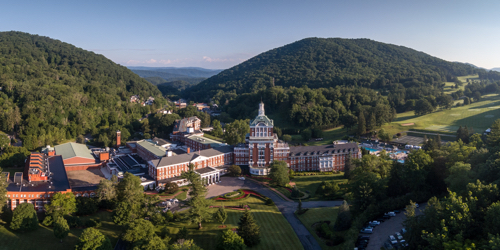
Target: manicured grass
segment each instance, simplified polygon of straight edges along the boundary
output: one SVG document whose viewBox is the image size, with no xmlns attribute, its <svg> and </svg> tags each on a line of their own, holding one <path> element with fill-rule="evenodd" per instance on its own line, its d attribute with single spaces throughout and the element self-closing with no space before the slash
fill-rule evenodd
<svg viewBox="0 0 500 250">
<path fill-rule="evenodd" d="M 302 245 L 295 233 L 290 225 L 279 211 L 276 206 L 266 206 L 262 200 L 252 197 L 242 200 L 229 201 L 223 202 L 224 206 L 238 206 L 242 204 L 248 204 L 255 219 L 260 229 L 261 241 L 259 245 L 251 248 L 253 250 L 284 249 L 288 250 L 303 249 Z M 175 222 L 167 226 L 171 234 L 176 234 L 183 226 L 187 227 L 189 232 L 188 239 L 193 239 L 197 245 L 204 249 L 215 249 L 217 236 L 221 230 L 218 222 L 202 223 L 203 228 L 199 231 L 196 224 L 190 224 L 186 222 Z M 244 211 L 233 210 L 227 209 L 228 217 L 225 224 L 229 228 L 237 228 L 239 219 Z M 219 206 L 223 203 L 218 201 L 213 204 Z M 214 207 L 213 212 L 217 211 Z"/>
<path fill-rule="evenodd" d="M 175 197 L 176 199 L 181 200 L 186 200 L 187 196 L 187 191 L 183 191 L 183 192 L 179 194 L 176 196 Z"/>
<path fill-rule="evenodd" d="M 323 140 L 319 141 L 314 140 L 316 139 L 311 139 L 311 140 L 307 142 L 303 140 L 301 135 L 292 135 L 292 143 L 301 143 L 306 146 L 310 146 L 325 145 L 330 144 L 333 142 L 331 141 L 342 139 L 346 134 L 347 136 L 347 129 L 342 126 L 341 127 L 331 128 L 333 129 L 328 129 L 323 131 Z"/>
<path fill-rule="evenodd" d="M 320 200 L 324 200 L 324 198 L 315 196 L 316 191 L 320 184 L 324 181 L 334 181 L 338 184 L 345 183 L 348 181 L 343 177 L 343 173 L 332 175 L 325 175 L 303 176 L 297 176 L 291 181 L 296 183 L 296 185 L 301 191 L 309 193 L 311 198 L 308 199 L 308 201 Z"/>
<path fill-rule="evenodd" d="M 309 231 L 315 238 L 323 249 L 343 249 L 342 246 L 343 244 L 337 245 L 339 246 L 330 247 L 326 245 L 326 241 L 318 236 L 316 233 L 316 229 L 312 227 L 314 223 L 321 221 L 331 221 L 330 227 L 332 228 L 336 220 L 338 213 L 338 207 L 323 207 L 321 208 L 314 208 L 310 209 L 304 214 L 298 216 L 299 219 Z M 346 230 L 342 232 L 335 232 L 335 235 L 342 236 Z"/>
<path fill-rule="evenodd" d="M 390 124 L 382 126 L 392 134 L 403 131 L 407 131 L 411 129 L 416 129 L 428 131 L 433 133 L 442 132 L 456 132 L 459 126 L 468 126 L 469 128 L 473 128 L 475 133 L 481 133 L 485 130 L 490 127 L 495 120 L 500 118 L 500 95 L 496 94 L 484 95 L 481 100 L 465 106 L 454 107 L 449 110 L 443 110 L 421 116 L 416 117 L 412 111 L 399 114 L 397 118 Z M 406 123 L 414 123 L 414 125 L 408 126 L 401 126 Z"/>
<path fill-rule="evenodd" d="M 203 137 L 205 137 L 209 139 L 215 140 L 221 142 L 221 143 L 225 141 L 224 140 L 223 138 L 219 138 L 211 135 L 209 134 L 204 134 Z"/>
<path fill-rule="evenodd" d="M 36 230 L 31 232 L 21 233 L 10 231 L 5 223 L 0 222 L 0 250 L 22 250 L 41 249 L 60 250 L 74 249 L 74 247 L 78 241 L 78 237 L 80 236 L 84 229 L 71 229 L 69 235 L 64 239 L 62 244 L 54 235 L 53 230 L 40 224 L 40 227 Z M 116 245 L 119 235 L 121 232 L 121 227 L 114 224 L 112 220 L 112 213 L 103 211 L 101 211 L 96 214 L 91 216 L 80 217 L 85 221 L 94 218 L 101 218 L 102 226 L 99 230 L 110 239 L 113 247 Z"/>
</svg>

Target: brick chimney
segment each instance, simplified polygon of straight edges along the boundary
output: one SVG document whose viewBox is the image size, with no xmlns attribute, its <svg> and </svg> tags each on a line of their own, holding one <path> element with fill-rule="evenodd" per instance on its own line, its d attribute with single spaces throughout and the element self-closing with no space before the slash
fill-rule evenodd
<svg viewBox="0 0 500 250">
<path fill-rule="evenodd" d="M 117 133 L 116 136 L 116 144 L 117 144 L 116 146 L 117 148 L 120 147 L 121 143 L 121 131 L 118 130 L 116 133 Z"/>
<path fill-rule="evenodd" d="M 190 151 L 190 147 L 187 147 L 187 152 L 189 155 Z"/>
</svg>

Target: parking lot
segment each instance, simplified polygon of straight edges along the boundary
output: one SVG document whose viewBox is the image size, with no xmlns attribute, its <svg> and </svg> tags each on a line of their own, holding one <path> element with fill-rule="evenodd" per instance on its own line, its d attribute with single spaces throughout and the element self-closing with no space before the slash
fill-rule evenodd
<svg viewBox="0 0 500 250">
<path fill-rule="evenodd" d="M 379 250 L 389 238 L 389 235 L 393 235 L 397 232 L 400 232 L 403 227 L 403 223 L 406 218 L 404 211 L 402 211 L 394 217 L 392 217 L 374 228 L 372 234 L 361 234 L 370 236 L 370 240 L 366 249 L 369 250 Z M 416 214 L 418 215 L 422 214 L 422 210 L 426 207 L 422 203 L 419 208 L 416 209 Z"/>
</svg>

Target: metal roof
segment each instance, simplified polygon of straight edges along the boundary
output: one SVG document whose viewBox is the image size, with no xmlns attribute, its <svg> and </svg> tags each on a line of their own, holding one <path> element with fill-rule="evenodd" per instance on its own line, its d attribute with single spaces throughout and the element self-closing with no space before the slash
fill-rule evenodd
<svg viewBox="0 0 500 250">
<path fill-rule="evenodd" d="M 176 155 L 168 157 L 163 157 L 160 159 L 155 159 L 150 161 L 157 167 L 162 167 L 177 164 L 189 162 L 193 161 L 199 157 L 211 157 L 231 152 L 233 151 L 233 148 L 229 146 L 224 146 L 220 147 L 207 149 L 199 151 L 195 151 L 190 153 Z"/>
<path fill-rule="evenodd" d="M 264 123 L 266 127 L 267 126 L 273 126 L 274 124 L 273 120 L 268 118 L 268 117 L 264 115 L 262 116 L 257 116 L 252 122 L 251 120 L 250 126 L 255 126 L 260 123 Z"/>
<path fill-rule="evenodd" d="M 215 147 L 219 146 L 219 144 L 223 144 L 223 142 L 218 141 L 210 139 L 209 138 L 195 135 L 194 135 L 186 137 L 188 138 L 199 143 L 203 144 L 212 145 L 210 146 Z"/>
<path fill-rule="evenodd" d="M 67 143 L 55 146 L 56 153 L 57 155 L 61 155 L 63 159 L 64 160 L 75 157 L 79 157 L 86 158 L 94 160 L 95 159 L 92 155 L 90 150 L 89 150 L 85 144 L 81 144 L 70 142 L 71 143 Z"/>
<path fill-rule="evenodd" d="M 159 157 L 162 157 L 166 155 L 166 151 L 167 151 L 165 148 L 158 146 L 149 141 L 144 140 L 142 141 L 138 141 L 137 144 L 141 146 L 148 151 L 155 155 Z"/>
<path fill-rule="evenodd" d="M 346 152 L 350 152 L 349 150 L 351 150 L 351 152 L 356 152 L 359 150 L 357 143 L 345 143 L 341 144 L 333 144 L 317 146 L 304 146 L 290 147 L 290 156 L 299 156 L 312 155 L 333 154 L 342 153 Z"/>
</svg>

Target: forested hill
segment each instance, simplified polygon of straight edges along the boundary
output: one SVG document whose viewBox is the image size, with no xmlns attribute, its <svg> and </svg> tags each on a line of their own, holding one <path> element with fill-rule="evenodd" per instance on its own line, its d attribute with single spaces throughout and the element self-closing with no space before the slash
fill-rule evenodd
<svg viewBox="0 0 500 250">
<path fill-rule="evenodd" d="M 446 81 L 453 81 L 453 77 L 471 74 L 478 70 L 473 67 L 465 64 L 448 62 L 405 47 L 382 43 L 367 39 L 313 38 L 307 38 L 260 54 L 238 65 L 224 71 L 202 82 L 186 94 L 198 99 L 215 96 L 218 91 L 234 91 L 238 94 L 256 91 L 270 86 L 273 78 L 276 86 L 294 86 L 299 87 L 307 84 L 310 88 L 329 87 L 340 85 L 348 85 L 368 87 L 377 89 L 391 83 L 401 83 L 407 87 L 424 83 L 440 83 Z"/>
<path fill-rule="evenodd" d="M 97 136 L 102 135 L 102 131 L 125 129 L 134 120 L 149 112 L 154 106 L 143 107 L 129 102 L 131 95 L 139 95 L 141 99 L 156 96 L 155 105 L 162 106 L 165 102 L 159 90 L 152 84 L 141 78 L 125 67 L 116 64 L 103 56 L 76 47 L 70 44 L 46 37 L 19 32 L 0 32 L 0 130 L 9 133 L 17 132 L 23 140 L 25 146 L 30 149 L 49 144 L 53 145 L 89 132 Z M 109 141 L 113 138 L 103 138 Z"/>
</svg>

